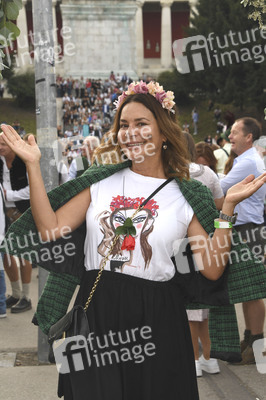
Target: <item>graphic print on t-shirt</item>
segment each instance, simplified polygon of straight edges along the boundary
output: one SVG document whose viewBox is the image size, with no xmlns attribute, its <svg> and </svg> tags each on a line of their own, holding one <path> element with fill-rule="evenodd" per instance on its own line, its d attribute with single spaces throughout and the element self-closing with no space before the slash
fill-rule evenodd
<svg viewBox="0 0 266 400">
<path fill-rule="evenodd" d="M 133 224 L 136 230 L 135 241 L 135 250 L 120 250 L 125 236 L 120 236 L 109 258 L 111 271 L 119 271 L 123 272 L 124 267 L 141 268 L 138 261 L 139 257 L 136 257 L 137 253 L 141 252 L 142 258 L 144 261 L 144 269 L 148 268 L 152 255 L 152 248 L 148 241 L 148 238 L 154 227 L 155 218 L 158 216 L 157 211 L 159 208 L 156 201 L 152 199 L 147 202 L 144 208 L 139 211 L 132 219 Z M 101 231 L 103 234 L 103 238 L 97 249 L 99 254 L 104 257 L 108 252 L 115 234 L 115 229 L 120 226 L 122 226 L 127 218 L 131 218 L 134 213 L 141 203 L 144 202 L 145 198 L 132 198 L 118 195 L 118 196 L 112 198 L 110 206 L 110 211 L 104 211 L 97 215 Z"/>
</svg>

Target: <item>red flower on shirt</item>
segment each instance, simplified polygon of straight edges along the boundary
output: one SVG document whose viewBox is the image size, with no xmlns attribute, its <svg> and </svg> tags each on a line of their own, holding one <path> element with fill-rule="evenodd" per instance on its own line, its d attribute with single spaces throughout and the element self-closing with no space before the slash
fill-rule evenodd
<svg viewBox="0 0 266 400">
<path fill-rule="evenodd" d="M 129 236 L 125 236 L 125 237 L 122 244 L 121 250 L 134 250 L 135 246 L 135 238 L 130 235 Z"/>
</svg>

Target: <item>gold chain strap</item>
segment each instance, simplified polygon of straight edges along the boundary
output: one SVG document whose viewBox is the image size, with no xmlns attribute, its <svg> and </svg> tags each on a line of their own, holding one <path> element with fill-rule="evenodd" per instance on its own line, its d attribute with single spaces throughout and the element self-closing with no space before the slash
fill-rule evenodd
<svg viewBox="0 0 266 400">
<path fill-rule="evenodd" d="M 107 262 L 109 257 L 111 254 L 113 250 L 115 245 L 117 242 L 120 235 L 116 235 L 114 238 L 110 248 L 107 254 L 104 259 L 101 267 L 98 273 L 93 286 L 90 293 L 86 303 L 84 307 L 85 312 L 86 312 L 91 301 L 94 293 L 96 289 L 101 277 Z M 139 206 L 136 210 L 131 217 L 131 221 L 135 216 L 140 210 L 143 206 Z"/>
</svg>

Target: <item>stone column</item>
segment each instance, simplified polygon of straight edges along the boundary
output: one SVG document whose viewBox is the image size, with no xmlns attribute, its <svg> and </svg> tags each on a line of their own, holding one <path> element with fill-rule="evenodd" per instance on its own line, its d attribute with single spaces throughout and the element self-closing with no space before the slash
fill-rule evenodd
<svg viewBox="0 0 266 400">
<path fill-rule="evenodd" d="M 63 36 L 64 40 L 64 59 L 61 65 L 63 66 L 65 75 L 70 75 L 74 78 L 82 76 L 89 78 L 101 78 L 106 79 L 110 74 L 111 70 L 122 75 L 125 71 L 129 77 L 136 80 L 138 76 L 136 69 L 137 60 L 136 43 L 136 15 L 137 7 L 135 1 L 111 1 L 97 0 L 70 2 L 67 0 L 63 0 L 60 7 L 62 14 L 64 32 Z"/>
<path fill-rule="evenodd" d="M 136 5 L 137 3 L 136 20 L 136 42 L 137 62 L 137 68 L 139 75 L 141 74 L 140 69 L 141 71 L 144 63 L 144 45 L 143 40 L 144 42 L 143 31 L 143 13 L 142 9 L 144 2 L 144 0 L 137 0 Z"/>
<path fill-rule="evenodd" d="M 171 20 L 171 6 L 173 2 L 173 0 L 160 0 L 161 6 L 162 6 L 161 19 L 161 64 L 163 68 L 170 68 L 172 64 L 172 32 L 171 25 L 172 27 Z"/>
<path fill-rule="evenodd" d="M 31 58 L 29 53 L 29 49 L 28 30 L 27 25 L 26 10 L 25 6 L 27 2 L 26 0 L 23 0 L 23 6 L 19 13 L 18 17 L 17 18 L 17 25 L 20 30 L 20 34 L 18 38 L 17 39 L 17 54 L 14 59 L 15 59 L 15 68 L 17 68 L 20 70 L 26 70 L 30 64 L 34 64 Z"/>
</svg>

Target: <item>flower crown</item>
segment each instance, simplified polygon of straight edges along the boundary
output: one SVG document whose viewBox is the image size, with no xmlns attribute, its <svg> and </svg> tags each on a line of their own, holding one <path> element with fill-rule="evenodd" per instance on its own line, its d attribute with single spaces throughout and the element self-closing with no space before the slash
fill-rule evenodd
<svg viewBox="0 0 266 400">
<path fill-rule="evenodd" d="M 141 80 L 140 82 L 132 82 L 128 87 L 127 91 L 123 91 L 123 92 L 114 103 L 116 111 L 119 108 L 127 96 L 135 94 L 149 94 L 156 98 L 162 106 L 164 108 L 168 110 L 173 113 L 175 113 L 175 110 L 173 108 L 175 104 L 174 99 L 174 93 L 171 91 L 165 91 L 162 86 L 160 86 L 158 82 L 154 82 L 152 81 L 147 84 Z"/>
<path fill-rule="evenodd" d="M 125 208 L 137 209 L 142 203 L 145 199 L 143 196 L 142 198 L 138 197 L 133 199 L 132 198 L 118 195 L 119 196 L 113 197 L 111 204 L 110 202 L 110 207 L 111 211 L 115 211 L 116 209 Z M 152 199 L 147 202 L 147 203 L 144 207 L 144 209 L 148 209 L 151 211 L 153 216 L 156 214 L 156 211 L 159 207 L 156 201 Z"/>
</svg>

